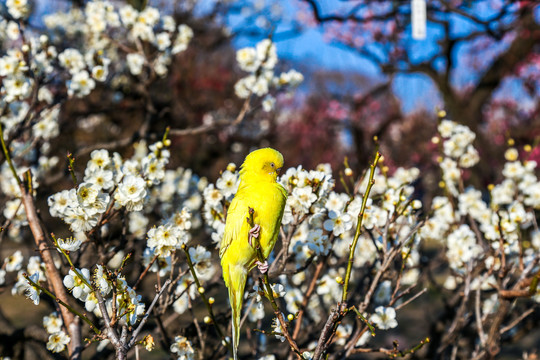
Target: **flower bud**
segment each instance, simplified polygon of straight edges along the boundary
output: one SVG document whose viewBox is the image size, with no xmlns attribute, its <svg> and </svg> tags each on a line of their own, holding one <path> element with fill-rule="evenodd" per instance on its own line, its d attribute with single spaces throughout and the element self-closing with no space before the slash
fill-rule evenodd
<svg viewBox="0 0 540 360">
<path fill-rule="evenodd" d="M 516 161 L 518 158 L 519 154 L 516 148 L 510 148 L 508 149 L 507 149 L 504 155 L 506 160 L 509 161 Z"/>
<path fill-rule="evenodd" d="M 147 351 L 151 351 L 154 349 L 155 345 L 154 339 L 153 339 L 152 335 L 147 335 L 143 340 L 143 344 Z"/>
<path fill-rule="evenodd" d="M 236 165 L 233 163 L 229 163 L 227 166 L 227 170 L 234 173 L 236 170 Z"/>
</svg>

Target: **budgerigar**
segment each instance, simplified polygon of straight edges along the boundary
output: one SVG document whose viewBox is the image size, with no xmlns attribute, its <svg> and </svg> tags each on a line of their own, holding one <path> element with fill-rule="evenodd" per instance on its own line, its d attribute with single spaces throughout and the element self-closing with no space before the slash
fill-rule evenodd
<svg viewBox="0 0 540 360">
<path fill-rule="evenodd" d="M 228 209 L 224 234 L 220 248 L 220 255 L 224 281 L 228 288 L 230 304 L 232 311 L 232 327 L 233 355 L 236 360 L 240 334 L 240 319 L 246 282 L 249 271 L 258 265 L 260 270 L 264 272 L 268 267 L 267 263 L 262 264 L 258 262 L 255 245 L 251 240 L 254 237 L 258 238 L 262 253 L 266 259 L 274 247 L 278 236 L 287 196 L 287 192 L 283 186 L 276 181 L 284 161 L 281 153 L 271 148 L 263 148 L 252 152 L 247 156 L 240 170 L 240 182 L 238 190 Z M 250 208 L 254 209 L 253 218 L 253 228 L 248 222 Z"/>
</svg>

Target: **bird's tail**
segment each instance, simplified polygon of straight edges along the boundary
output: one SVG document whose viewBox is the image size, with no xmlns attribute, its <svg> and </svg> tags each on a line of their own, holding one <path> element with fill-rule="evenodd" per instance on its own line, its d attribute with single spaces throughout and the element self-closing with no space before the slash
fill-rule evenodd
<svg viewBox="0 0 540 360">
<path fill-rule="evenodd" d="M 241 266 L 230 266 L 228 274 L 229 277 L 227 283 L 229 294 L 230 305 L 232 310 L 232 328 L 233 354 L 234 360 L 238 359 L 237 351 L 240 337 L 240 325 L 241 313 L 243 302 L 244 292 L 247 276 L 247 270 Z"/>
</svg>

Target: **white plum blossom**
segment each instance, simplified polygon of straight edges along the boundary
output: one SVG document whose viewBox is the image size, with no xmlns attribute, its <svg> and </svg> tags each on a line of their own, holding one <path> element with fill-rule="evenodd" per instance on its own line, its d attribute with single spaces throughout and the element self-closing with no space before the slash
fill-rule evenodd
<svg viewBox="0 0 540 360">
<path fill-rule="evenodd" d="M 63 282 L 64 286 L 70 290 L 75 298 L 84 301 L 88 295 L 93 290 L 86 284 L 90 284 L 90 271 L 85 268 L 81 269 L 76 269 L 76 271 L 70 269 L 68 275 L 64 276 Z"/>
<path fill-rule="evenodd" d="M 29 13 L 29 5 L 27 1 L 28 0 L 7 0 L 6 3 L 7 8 L 9 13 L 12 17 L 16 19 L 25 18 Z"/>
<path fill-rule="evenodd" d="M 119 11 L 120 17 L 125 26 L 133 25 L 137 19 L 138 15 L 138 11 L 130 5 L 124 5 Z"/>
<path fill-rule="evenodd" d="M 33 301 L 34 305 L 39 305 L 41 289 L 37 287 L 31 283 L 29 282 L 31 281 L 36 284 L 39 284 L 40 278 L 39 273 L 35 273 L 29 276 L 29 280 L 26 281 L 25 288 L 25 293 L 27 298 Z"/>
<path fill-rule="evenodd" d="M 238 174 L 227 170 L 222 173 L 220 178 L 216 182 L 216 188 L 220 190 L 224 197 L 229 198 L 236 193 L 238 188 L 239 182 Z"/>
<path fill-rule="evenodd" d="M 57 353 L 63 351 L 69 343 L 71 339 L 69 336 L 62 331 L 59 331 L 49 336 L 48 341 L 46 346 L 48 350 L 54 353 Z"/>
<path fill-rule="evenodd" d="M 162 32 L 156 36 L 155 41 L 157 47 L 160 51 L 164 51 L 166 49 L 171 45 L 171 41 L 169 33 L 165 32 Z"/>
<path fill-rule="evenodd" d="M 457 268 L 463 266 L 470 260 L 479 256 L 482 252 L 481 245 L 477 244 L 475 235 L 468 225 L 463 224 L 449 235 L 447 239 L 447 243 L 448 249 L 447 256 L 451 266 Z"/>
<path fill-rule="evenodd" d="M 255 48 L 247 47 L 237 50 L 236 55 L 236 59 L 241 69 L 247 72 L 252 72 L 257 70 L 260 64 L 258 62 L 257 56 Z"/>
<path fill-rule="evenodd" d="M 178 33 L 173 45 L 171 52 L 173 54 L 177 54 L 186 50 L 190 41 L 193 37 L 194 34 L 192 29 L 188 26 L 184 24 L 178 25 Z"/>
<path fill-rule="evenodd" d="M 136 76 L 141 74 L 145 60 L 144 56 L 140 54 L 136 53 L 131 53 L 126 56 L 127 62 L 127 64 L 131 73 L 131 74 Z"/>
<path fill-rule="evenodd" d="M 175 226 L 168 224 L 151 228 L 148 232 L 147 246 L 153 250 L 156 255 L 164 257 L 169 256 L 171 251 L 179 248 L 188 241 L 188 236 L 186 232 Z"/>
<path fill-rule="evenodd" d="M 55 312 L 54 312 L 47 316 L 44 316 L 43 321 L 43 325 L 49 334 L 53 334 L 61 331 L 62 329 L 63 321 L 61 317 Z"/>
<path fill-rule="evenodd" d="M 86 66 L 84 58 L 80 52 L 76 49 L 72 48 L 68 48 L 58 55 L 58 59 L 61 65 L 67 69 L 68 69 L 71 74 L 74 75 L 81 72 Z"/>
<path fill-rule="evenodd" d="M 114 197 L 118 205 L 125 206 L 128 211 L 138 211 L 142 210 L 143 206 L 144 200 L 147 194 L 146 183 L 142 177 L 129 174 L 131 175 L 126 175 L 122 181 L 119 185 Z"/>
<path fill-rule="evenodd" d="M 10 272 L 21 270 L 24 258 L 21 251 L 17 249 L 13 254 L 9 256 L 4 259 L 4 267 L 5 271 Z"/>
<path fill-rule="evenodd" d="M 336 236 L 340 235 L 351 229 L 353 224 L 350 214 L 333 211 L 329 211 L 329 219 L 324 222 L 324 229 L 332 232 Z"/>
<path fill-rule="evenodd" d="M 176 355 L 178 359 L 185 360 L 191 360 L 195 359 L 195 351 L 190 341 L 185 337 L 179 335 L 175 336 L 174 340 L 169 350 Z"/>
<path fill-rule="evenodd" d="M 262 102 L 263 111 L 264 110 L 265 112 L 269 112 L 273 110 L 274 110 L 276 102 L 276 98 L 270 95 L 266 95 Z"/>
<path fill-rule="evenodd" d="M 92 78 L 96 80 L 96 81 L 103 82 L 105 81 L 108 75 L 108 69 L 107 65 L 97 65 L 92 68 L 91 72 Z"/>
<path fill-rule="evenodd" d="M 58 247 L 65 251 L 70 251 L 70 252 L 79 250 L 80 247 L 83 241 L 79 238 L 75 238 L 71 237 L 64 239 L 60 238 L 56 241 L 58 241 Z"/>
<path fill-rule="evenodd" d="M 210 279 L 213 275 L 215 271 L 212 262 L 211 257 L 211 253 L 204 247 L 199 245 L 194 248 L 189 248 L 189 255 L 194 266 L 196 272 L 199 279 L 205 281 Z"/>
<path fill-rule="evenodd" d="M 91 77 L 89 73 L 85 70 L 81 70 L 73 75 L 73 76 L 69 83 L 68 90 L 68 95 L 75 95 L 78 97 L 82 97 L 88 95 L 95 87 L 95 81 Z"/>
<path fill-rule="evenodd" d="M 111 159 L 107 150 L 93 150 L 90 155 L 90 159 L 87 164 L 88 171 L 92 172 L 98 170 L 108 169 L 111 164 Z"/>
<path fill-rule="evenodd" d="M 376 327 L 382 330 L 385 330 L 397 327 L 398 324 L 396 318 L 396 310 L 392 307 L 386 307 L 380 306 L 375 309 L 375 313 L 371 315 L 370 320 Z"/>
<path fill-rule="evenodd" d="M 93 278 L 97 287 L 101 292 L 104 296 L 105 295 L 109 294 L 112 289 L 112 285 L 109 279 L 105 268 L 102 266 L 98 264 L 95 269 Z"/>
<path fill-rule="evenodd" d="M 49 140 L 58 136 L 59 135 L 58 118 L 60 110 L 59 106 L 52 107 L 54 108 L 44 110 L 41 114 L 41 120 L 34 124 L 32 128 L 34 136 Z"/>
</svg>

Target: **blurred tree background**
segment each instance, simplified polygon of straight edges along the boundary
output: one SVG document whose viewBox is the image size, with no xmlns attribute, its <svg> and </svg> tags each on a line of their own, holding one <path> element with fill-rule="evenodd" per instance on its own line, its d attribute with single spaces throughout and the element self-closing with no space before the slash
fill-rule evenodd
<svg viewBox="0 0 540 360">
<path fill-rule="evenodd" d="M 469 126 L 477 133 L 486 178 L 478 180 L 483 184 L 491 182 L 498 172 L 505 140 L 512 137 L 518 145 L 531 144 L 534 150 L 531 156 L 538 157 L 539 118 L 538 114 L 539 58 L 539 40 L 538 7 L 535 1 L 430 1 L 427 7 L 427 36 L 425 40 L 411 39 L 410 1 L 303 1 L 281 2 L 261 1 L 161 1 L 153 4 L 174 14 L 176 19 L 191 26 L 195 33 L 193 46 L 174 59 L 169 77 L 152 82 L 150 94 L 142 94 L 135 88 L 124 91 L 121 99 L 110 87 L 103 87 L 94 92 L 88 101 L 68 101 L 65 120 L 76 131 L 79 119 L 93 115 L 97 118 L 90 125 L 112 130 L 104 132 L 83 130 L 83 134 L 60 140 L 64 150 L 88 154 L 90 150 L 83 144 L 94 144 L 96 149 L 107 142 L 109 149 L 118 149 L 138 137 L 154 137 L 169 125 L 173 130 L 173 161 L 212 178 L 231 160 L 239 163 L 249 148 L 271 145 L 284 152 L 288 167 L 300 163 L 309 169 L 322 162 L 330 162 L 338 170 L 346 156 L 355 170 L 362 170 L 374 148 L 373 136 L 378 136 L 389 166 L 412 165 L 423 168 L 430 164 L 430 140 L 436 125 L 436 109 L 446 109 L 452 119 Z M 298 92 L 279 94 L 274 112 L 265 113 L 257 103 L 249 109 L 243 122 L 233 129 L 218 124 L 225 119 L 234 118 L 240 111 L 243 102 L 234 96 L 234 85 L 241 75 L 235 64 L 236 48 L 252 44 L 269 36 L 276 42 L 279 56 L 303 73 L 306 80 Z M 144 120 L 145 104 L 140 97 L 151 96 L 154 107 L 151 118 Z M 67 6 L 66 2 L 50 1 L 46 11 Z M 29 23 L 39 23 L 38 13 Z M 231 159 L 223 156 L 231 153 L 238 154 Z M 74 1 L 72 6 L 81 6 L 83 2 Z M 428 188 L 437 184 L 427 183 Z M 199 128 L 210 123 L 215 125 Z"/>
</svg>

